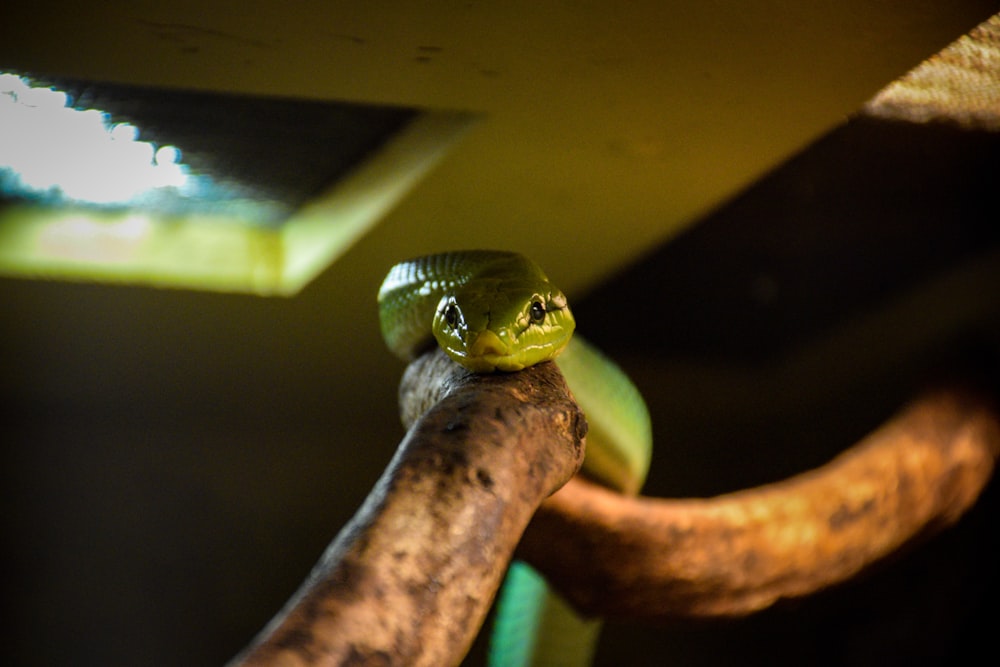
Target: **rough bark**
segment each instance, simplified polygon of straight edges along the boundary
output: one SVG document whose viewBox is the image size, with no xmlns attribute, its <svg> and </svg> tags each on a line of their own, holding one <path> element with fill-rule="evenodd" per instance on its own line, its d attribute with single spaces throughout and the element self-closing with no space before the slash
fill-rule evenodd
<svg viewBox="0 0 1000 667">
<path fill-rule="evenodd" d="M 568 600 L 586 613 L 651 620 L 740 615 L 762 609 L 781 599 L 807 595 L 848 578 L 915 539 L 955 522 L 974 502 L 991 476 L 1000 448 L 1000 423 L 995 409 L 965 393 L 939 391 L 916 400 L 874 433 L 823 467 L 777 483 L 708 499 L 664 499 L 623 497 L 576 478 L 543 504 L 525 535 L 517 554 L 539 569 Z"/>
<path fill-rule="evenodd" d="M 297 594 L 233 665 L 447 665 L 460 663 L 482 623 L 520 537 L 538 504 L 575 474 L 582 460 L 585 423 L 554 364 L 542 364 L 517 374 L 487 376 L 469 374 L 438 352 L 417 360 L 408 368 L 400 395 L 414 423 L 382 477 L 352 521 L 337 536 Z"/>
<path fill-rule="evenodd" d="M 965 393 L 942 391 L 919 398 L 874 433 L 825 466 L 781 482 L 708 499 L 626 498 L 578 478 L 570 479 L 581 463 L 585 423 L 554 364 L 543 364 L 516 374 L 471 375 L 436 351 L 411 363 L 400 387 L 400 405 L 405 423 L 414 422 L 390 465 L 356 516 L 339 534 L 297 594 L 233 665 L 449 665 L 461 661 L 482 622 L 516 546 L 537 507 L 542 503 L 517 552 L 546 575 L 569 601 L 588 614 L 652 620 L 748 614 L 784 598 L 803 596 L 846 579 L 915 540 L 954 522 L 973 504 L 990 477 L 1000 450 L 1000 418 L 990 405 Z"/>
</svg>

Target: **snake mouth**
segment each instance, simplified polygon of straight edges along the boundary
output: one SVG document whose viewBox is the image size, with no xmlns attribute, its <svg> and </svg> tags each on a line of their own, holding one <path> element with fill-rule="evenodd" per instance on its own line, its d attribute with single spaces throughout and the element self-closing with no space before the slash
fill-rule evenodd
<svg viewBox="0 0 1000 667">
<path fill-rule="evenodd" d="M 457 362 L 474 372 L 517 371 L 525 368 L 520 351 L 512 351 L 510 343 L 501 339 L 494 331 L 487 329 L 478 333 L 462 347 L 445 346 L 445 351 Z"/>
<path fill-rule="evenodd" d="M 503 358 L 511 355 L 510 345 L 506 343 L 492 330 L 486 329 L 477 334 L 468 346 L 468 356 L 475 358 L 486 357 Z"/>
<path fill-rule="evenodd" d="M 553 340 L 548 340 L 543 343 L 527 345 L 506 341 L 493 331 L 488 329 L 480 332 L 467 345 L 460 348 L 444 346 L 445 351 L 453 360 L 474 372 L 515 372 L 538 363 L 555 358 L 567 343 L 572 332 Z"/>
</svg>

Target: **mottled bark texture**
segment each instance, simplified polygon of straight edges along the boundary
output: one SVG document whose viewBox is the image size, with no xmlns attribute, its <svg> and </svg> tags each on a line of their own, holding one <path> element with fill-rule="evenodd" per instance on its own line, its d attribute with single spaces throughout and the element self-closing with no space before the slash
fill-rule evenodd
<svg viewBox="0 0 1000 667">
<path fill-rule="evenodd" d="M 522 533 L 540 502 L 567 481 L 581 465 L 586 424 L 554 364 L 542 364 L 517 374 L 471 375 L 436 351 L 417 360 L 408 368 L 400 394 L 413 424 L 389 466 L 353 520 L 339 533 L 298 593 L 233 665 L 455 665 L 463 658 L 482 623 Z"/>
<path fill-rule="evenodd" d="M 962 392 L 938 391 L 919 398 L 875 432 L 825 466 L 781 482 L 707 499 L 626 498 L 576 478 L 543 504 L 524 537 L 517 554 L 539 569 L 568 600 L 587 613 L 652 620 L 742 615 L 767 607 L 780 599 L 803 596 L 846 579 L 913 540 L 953 523 L 972 505 L 991 476 L 1000 448 L 1000 421 L 992 406 Z"/>
<path fill-rule="evenodd" d="M 825 466 L 781 482 L 708 499 L 626 498 L 578 478 L 568 481 L 581 462 L 585 423 L 554 364 L 544 364 L 515 374 L 471 375 L 436 351 L 411 363 L 401 384 L 400 403 L 404 421 L 413 424 L 390 465 L 354 519 L 340 533 L 297 594 L 234 665 L 451 665 L 461 661 L 479 628 L 520 537 L 539 504 L 543 503 L 523 538 L 517 554 L 539 569 L 576 607 L 596 615 L 658 620 L 747 614 L 785 598 L 803 596 L 846 579 L 906 544 L 954 522 L 973 504 L 990 477 L 1000 450 L 1000 421 L 993 407 L 965 392 L 941 391 L 922 396 L 861 442 Z"/>
</svg>

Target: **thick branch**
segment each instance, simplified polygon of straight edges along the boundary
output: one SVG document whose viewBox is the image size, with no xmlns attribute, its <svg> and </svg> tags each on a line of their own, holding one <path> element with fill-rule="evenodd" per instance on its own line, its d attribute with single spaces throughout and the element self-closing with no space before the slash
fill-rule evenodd
<svg viewBox="0 0 1000 667">
<path fill-rule="evenodd" d="M 233 665 L 330 665 L 353 664 L 447 665 L 460 663 L 482 623 L 519 538 L 540 502 L 567 481 L 582 463 L 585 423 L 554 364 L 543 364 L 513 375 L 471 375 L 437 352 L 416 360 L 407 371 L 401 396 L 416 420 L 389 466 L 353 520 L 341 531 L 297 594 Z"/>
<path fill-rule="evenodd" d="M 959 393 L 938 392 L 916 401 L 877 431 L 824 467 L 777 483 L 709 499 L 676 500 L 622 497 L 575 478 L 544 504 L 526 533 L 518 554 L 540 569 L 566 597 L 583 611 L 599 615 L 653 619 L 739 615 L 765 608 L 780 599 L 806 595 L 847 578 L 919 536 L 952 523 L 971 506 L 990 477 L 1000 449 L 1000 424 L 997 413 L 981 402 Z"/>
</svg>

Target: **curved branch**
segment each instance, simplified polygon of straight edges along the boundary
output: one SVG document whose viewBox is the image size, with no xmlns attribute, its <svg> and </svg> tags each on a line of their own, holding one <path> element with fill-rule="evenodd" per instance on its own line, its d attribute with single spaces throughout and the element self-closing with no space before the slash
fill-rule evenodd
<svg viewBox="0 0 1000 667">
<path fill-rule="evenodd" d="M 458 664 L 467 651 L 486 614 L 520 536 L 540 502 L 568 480 L 582 463 L 585 423 L 554 364 L 542 364 L 513 375 L 471 375 L 437 351 L 414 361 L 407 370 L 401 394 L 414 422 L 393 459 L 360 510 L 334 540 L 297 594 L 232 665 L 313 665 L 370 664 L 442 665 Z"/>
<path fill-rule="evenodd" d="M 784 481 L 709 499 L 626 498 L 576 478 L 543 504 L 524 537 L 518 554 L 539 569 L 564 596 L 584 612 L 609 616 L 657 619 L 742 615 L 767 607 L 780 599 L 803 596 L 846 579 L 918 537 L 953 523 L 973 504 L 990 477 L 1000 450 L 1000 418 L 984 402 L 957 392 L 938 392 L 918 399 L 881 428 L 825 466 Z"/>
</svg>

